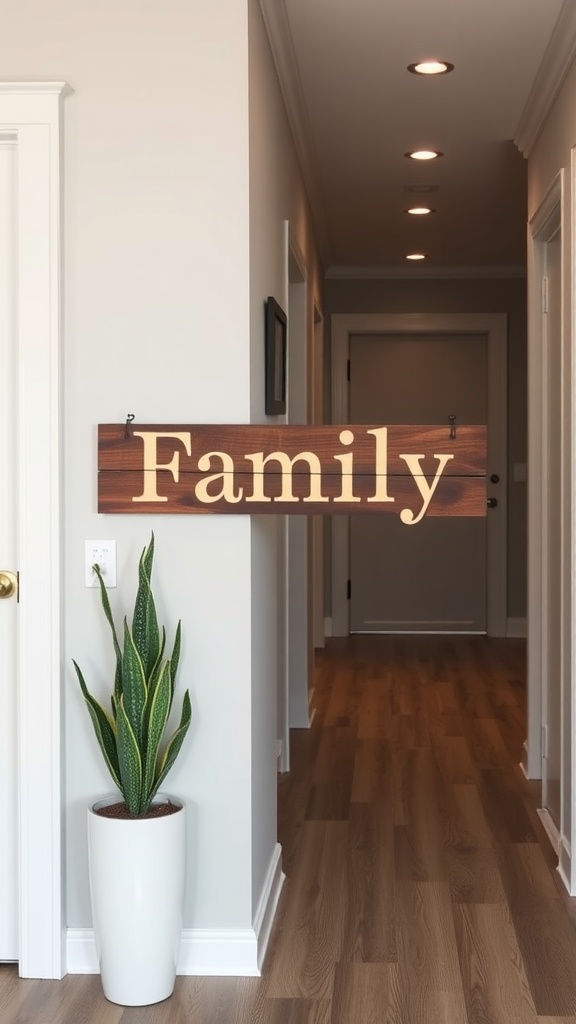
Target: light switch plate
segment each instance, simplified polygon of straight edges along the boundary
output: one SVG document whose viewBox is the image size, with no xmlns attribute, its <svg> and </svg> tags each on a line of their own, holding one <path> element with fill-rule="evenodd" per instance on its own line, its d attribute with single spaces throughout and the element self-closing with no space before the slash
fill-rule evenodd
<svg viewBox="0 0 576 1024">
<path fill-rule="evenodd" d="M 86 540 L 85 545 L 85 587 L 90 588 L 99 587 L 98 578 L 93 569 L 93 564 L 98 564 L 107 589 L 116 587 L 117 583 L 116 554 L 116 540 Z"/>
</svg>

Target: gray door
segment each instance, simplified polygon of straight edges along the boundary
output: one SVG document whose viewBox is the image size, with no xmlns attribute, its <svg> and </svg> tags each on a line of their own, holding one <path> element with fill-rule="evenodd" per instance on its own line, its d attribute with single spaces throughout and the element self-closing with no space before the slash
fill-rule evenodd
<svg viewBox="0 0 576 1024">
<path fill-rule="evenodd" d="M 351 632 L 486 632 L 486 518 L 427 517 L 413 526 L 404 525 L 396 514 L 350 516 Z M 445 335 L 419 333 L 412 335 L 351 335 L 350 340 L 350 422 L 380 424 L 445 424 L 449 431 L 449 414 L 457 415 L 456 423 L 487 424 L 487 340 L 485 334 Z"/>
</svg>

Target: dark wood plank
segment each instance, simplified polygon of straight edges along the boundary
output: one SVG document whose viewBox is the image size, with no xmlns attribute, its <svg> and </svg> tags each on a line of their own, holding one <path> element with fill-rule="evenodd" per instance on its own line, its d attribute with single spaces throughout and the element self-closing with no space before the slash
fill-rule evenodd
<svg viewBox="0 0 576 1024">
<path fill-rule="evenodd" d="M 454 441 L 444 427 L 410 426 L 178 425 L 102 425 L 98 427 L 98 512 L 116 513 L 339 514 L 357 512 L 399 514 L 408 525 L 419 518 L 426 494 L 427 515 L 486 515 L 485 457 L 486 453 L 486 427 L 461 426 Z M 430 490 L 431 481 L 436 481 L 433 496 Z"/>
<path fill-rule="evenodd" d="M 510 1024 L 515 1021 L 524 1024 L 536 1024 L 537 1015 L 507 904 L 460 904 L 454 906 L 454 912 L 461 972 L 469 1024 Z"/>
</svg>

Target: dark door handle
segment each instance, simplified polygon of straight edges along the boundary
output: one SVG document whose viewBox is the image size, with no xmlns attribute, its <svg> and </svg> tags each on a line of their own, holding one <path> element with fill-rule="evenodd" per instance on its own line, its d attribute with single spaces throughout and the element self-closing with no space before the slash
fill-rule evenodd
<svg viewBox="0 0 576 1024">
<path fill-rule="evenodd" d="M 490 508 L 496 508 L 498 504 L 498 500 L 494 497 L 491 497 L 487 499 L 487 506 Z"/>
</svg>

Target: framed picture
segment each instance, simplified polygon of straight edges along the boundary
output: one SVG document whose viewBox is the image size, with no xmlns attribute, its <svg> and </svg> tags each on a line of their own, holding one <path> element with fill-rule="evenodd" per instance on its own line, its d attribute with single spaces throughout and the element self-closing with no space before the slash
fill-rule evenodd
<svg viewBox="0 0 576 1024">
<path fill-rule="evenodd" d="M 268 297 L 265 303 L 265 413 L 271 415 L 286 413 L 286 354 L 287 332 L 287 316 L 273 297 Z"/>
</svg>

